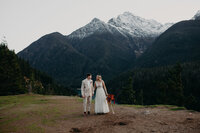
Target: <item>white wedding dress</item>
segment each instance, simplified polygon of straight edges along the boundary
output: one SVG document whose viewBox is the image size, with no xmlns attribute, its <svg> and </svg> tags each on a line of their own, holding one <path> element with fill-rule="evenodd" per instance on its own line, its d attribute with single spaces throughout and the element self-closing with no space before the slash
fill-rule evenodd
<svg viewBox="0 0 200 133">
<path fill-rule="evenodd" d="M 95 105 L 95 111 L 96 115 L 98 113 L 108 113 L 109 111 L 108 103 L 107 102 L 105 93 L 102 82 L 96 81 L 95 83 L 97 88 L 96 90 Z"/>
</svg>

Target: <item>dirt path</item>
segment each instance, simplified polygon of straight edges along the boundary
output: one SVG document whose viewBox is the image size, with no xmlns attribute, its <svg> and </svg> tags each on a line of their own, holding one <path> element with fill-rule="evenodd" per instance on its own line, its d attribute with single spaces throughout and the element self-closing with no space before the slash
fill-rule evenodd
<svg viewBox="0 0 200 133">
<path fill-rule="evenodd" d="M 75 132 L 85 132 L 85 133 L 89 132 L 112 133 L 147 133 L 151 132 L 162 133 L 170 133 L 174 132 L 185 133 L 200 133 L 200 114 L 198 113 L 190 113 L 187 111 L 169 111 L 169 109 L 163 108 L 146 108 L 138 109 L 130 107 L 115 106 L 115 108 L 116 114 L 113 115 L 112 113 L 104 115 L 97 115 L 93 114 L 90 116 L 85 117 L 71 121 L 67 121 L 69 122 L 63 121 L 61 122 L 63 126 L 64 127 L 68 127 L 66 131 Z"/>
<path fill-rule="evenodd" d="M 75 108 L 78 110 L 74 115 L 73 117 L 67 120 L 60 120 L 59 122 L 60 128 L 55 130 L 61 132 L 83 132 L 88 133 L 86 132 L 109 133 L 137 133 L 154 132 L 159 133 L 157 132 L 165 133 L 169 132 L 169 133 L 173 132 L 186 133 L 200 133 L 200 113 L 196 112 L 192 112 L 185 110 L 176 111 L 172 111 L 165 107 L 147 108 L 139 108 L 129 107 L 118 105 L 114 105 L 115 114 L 110 113 L 105 115 L 94 115 L 94 103 L 92 106 L 92 114 L 86 117 L 82 116 L 82 103 L 78 102 Z M 48 131 L 51 132 L 51 130 Z"/>
<path fill-rule="evenodd" d="M 86 117 L 82 116 L 82 100 L 76 97 L 56 96 L 39 96 L 34 99 L 30 104 L 18 104 L 14 106 L 10 106 L 0 109 L 0 132 L 17 132 L 21 133 L 34 132 L 57 133 L 79 132 L 88 133 L 147 133 L 151 132 L 162 133 L 200 133 L 200 112 L 193 112 L 185 110 L 173 111 L 168 108 L 163 106 L 152 108 L 148 108 L 142 107 L 138 108 L 134 107 L 130 107 L 119 105 L 114 105 L 115 114 L 110 113 L 105 115 L 94 115 L 94 103 L 92 104 L 92 108 L 91 115 Z M 12 118 L 18 118 L 16 119 L 10 119 Z"/>
</svg>

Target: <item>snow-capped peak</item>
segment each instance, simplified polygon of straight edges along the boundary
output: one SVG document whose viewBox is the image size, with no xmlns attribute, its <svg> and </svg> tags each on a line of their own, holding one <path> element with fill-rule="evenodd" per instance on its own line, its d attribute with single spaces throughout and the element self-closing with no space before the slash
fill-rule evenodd
<svg viewBox="0 0 200 133">
<path fill-rule="evenodd" d="M 200 20 L 200 11 L 199 9 L 192 19 L 195 20 Z"/>
<path fill-rule="evenodd" d="M 99 20 L 101 19 L 95 18 L 93 19 L 92 19 L 91 23 L 96 23 L 100 22 L 100 23 L 104 21 Z"/>
<path fill-rule="evenodd" d="M 95 33 L 111 32 L 113 32 L 112 29 L 112 27 L 106 23 L 97 18 L 93 18 L 91 22 L 77 30 L 71 33 L 68 37 L 71 38 L 77 38 L 82 39 Z"/>
<path fill-rule="evenodd" d="M 171 26 L 172 26 L 172 23 L 169 23 L 164 25 L 154 20 L 150 20 L 142 18 L 133 14 L 129 12 L 123 12 L 125 13 L 121 14 L 115 18 L 113 18 L 108 21 L 108 23 L 106 23 L 102 21 L 97 18 L 94 18 L 91 22 L 77 30 L 71 33 L 68 37 L 71 38 L 77 38 L 82 39 L 91 35 L 95 33 L 100 33 L 109 32 L 113 34 L 120 34 L 124 36 L 139 37 L 156 37 L 159 35 Z"/>
<path fill-rule="evenodd" d="M 94 34 L 95 33 L 103 33 L 108 32 L 114 34 L 121 34 L 120 31 L 117 30 L 117 28 L 114 28 L 116 27 L 104 22 L 97 18 L 93 18 L 91 22 L 77 30 L 71 33 L 68 37 L 71 38 L 77 38 L 82 39 L 89 36 Z"/>
<path fill-rule="evenodd" d="M 126 17 L 124 16 L 129 17 L 133 17 L 137 16 L 132 13 L 127 11 L 122 14 L 117 17 L 123 16 Z"/>
<path fill-rule="evenodd" d="M 124 12 L 124 13 L 120 15 L 115 18 L 110 19 L 108 22 L 108 23 L 113 25 L 119 28 L 120 30 L 129 34 L 132 36 L 142 37 L 149 36 L 157 36 L 163 32 L 173 24 L 162 25 L 161 23 L 160 23 L 156 21 L 151 19 L 152 20 L 145 19 L 135 15 L 129 12 Z"/>
</svg>

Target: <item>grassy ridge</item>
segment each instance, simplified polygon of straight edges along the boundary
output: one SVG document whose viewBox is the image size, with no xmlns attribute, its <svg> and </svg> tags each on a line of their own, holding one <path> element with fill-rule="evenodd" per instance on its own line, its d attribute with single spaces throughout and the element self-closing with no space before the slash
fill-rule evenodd
<svg viewBox="0 0 200 133">
<path fill-rule="evenodd" d="M 60 121 L 73 120 L 82 118 L 82 98 L 76 97 L 61 96 L 45 95 L 32 94 L 28 95 L 29 94 L 24 94 L 22 95 L 4 96 L 0 96 L 0 132 L 17 132 L 24 133 L 22 132 L 37 133 L 41 133 L 48 132 L 49 127 L 50 128 L 55 130 L 56 129 L 61 125 Z M 173 111 L 178 110 L 182 110 L 186 108 L 169 105 L 150 105 L 146 106 L 138 105 L 117 105 L 115 106 L 119 106 L 134 107 L 135 109 L 144 108 L 156 108 L 163 107 Z M 93 102 L 94 104 L 94 99 Z M 53 132 L 55 131 L 50 131 Z"/>
<path fill-rule="evenodd" d="M 48 96 L 38 95 L 32 94 L 34 95 L 23 95 L 5 96 L 1 96 L 0 99 L 0 132 L 38 132 L 45 132 L 45 127 L 48 126 L 56 126 L 59 119 L 65 119 L 74 118 L 78 116 L 73 116 L 73 113 L 75 113 L 78 111 L 76 109 L 78 104 L 73 104 L 74 106 L 69 105 L 70 101 L 70 100 L 76 103 L 81 103 L 81 99 L 79 98 L 72 97 L 68 100 L 64 100 L 67 98 L 63 96 L 62 100 L 58 98 L 58 99 L 54 98 L 57 96 Z"/>
</svg>

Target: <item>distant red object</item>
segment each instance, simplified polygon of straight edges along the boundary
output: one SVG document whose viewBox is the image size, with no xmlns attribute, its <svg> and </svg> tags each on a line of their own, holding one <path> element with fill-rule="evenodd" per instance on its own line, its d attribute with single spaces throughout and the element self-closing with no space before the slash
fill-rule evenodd
<svg viewBox="0 0 200 133">
<path fill-rule="evenodd" d="M 107 97 L 108 104 L 109 102 L 111 105 L 112 100 L 113 101 L 115 105 L 115 99 L 113 94 L 109 94 Z"/>
</svg>

